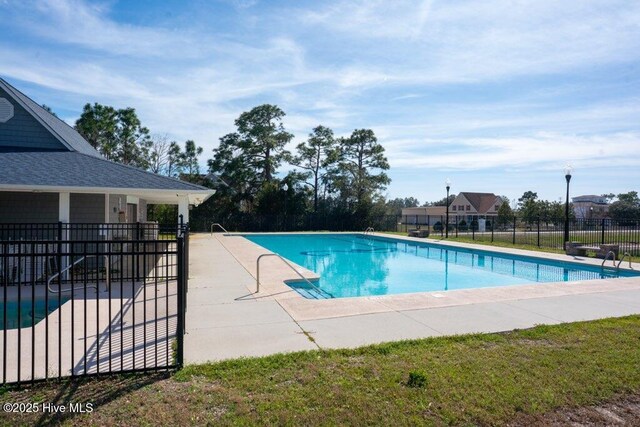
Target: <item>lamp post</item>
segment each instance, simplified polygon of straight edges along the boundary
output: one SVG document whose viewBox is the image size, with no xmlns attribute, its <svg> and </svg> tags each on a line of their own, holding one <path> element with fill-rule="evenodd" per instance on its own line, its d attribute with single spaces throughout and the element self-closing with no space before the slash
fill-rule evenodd
<svg viewBox="0 0 640 427">
<path fill-rule="evenodd" d="M 446 202 L 445 200 L 446 206 L 446 214 L 445 233 L 445 237 L 448 238 L 448 233 L 449 213 L 449 194 L 451 183 L 450 179 L 448 177 L 445 182 L 447 195 L 446 196 Z"/>
<path fill-rule="evenodd" d="M 565 168 L 566 190 L 565 213 L 564 236 L 564 242 L 563 246 L 566 252 L 567 243 L 569 242 L 569 185 L 572 175 L 571 176 L 572 171 L 572 167 L 568 164 Z"/>
<path fill-rule="evenodd" d="M 285 232 L 287 229 L 287 193 L 289 188 L 287 183 L 286 182 L 283 186 L 284 194 L 285 192 L 284 205 L 284 226 Z"/>
</svg>

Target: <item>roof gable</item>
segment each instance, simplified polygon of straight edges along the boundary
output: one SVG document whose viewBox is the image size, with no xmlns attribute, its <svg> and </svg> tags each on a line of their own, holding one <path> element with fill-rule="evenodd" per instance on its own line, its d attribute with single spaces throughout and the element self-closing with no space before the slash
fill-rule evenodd
<svg viewBox="0 0 640 427">
<path fill-rule="evenodd" d="M 462 192 L 455 198 L 462 197 L 468 201 L 470 205 L 474 208 L 476 212 L 480 214 L 484 214 L 491 210 L 497 203 L 501 199 L 493 193 L 482 193 L 466 192 Z"/>
<path fill-rule="evenodd" d="M 48 151 L 54 151 L 67 150 L 67 148 L 44 127 L 7 92 L 0 86 L 0 101 L 2 101 L 5 111 L 0 124 L 0 151 L 33 151 L 37 150 Z"/>
<path fill-rule="evenodd" d="M 39 143 L 44 147 L 32 146 L 38 142 L 29 142 L 19 138 L 16 142 L 19 144 L 18 148 L 35 149 L 64 150 L 77 152 L 96 157 L 101 157 L 98 151 L 93 148 L 79 133 L 65 122 L 47 111 L 34 101 L 1 78 L 0 79 L 0 88 L 8 98 L 16 104 L 25 112 L 33 118 L 35 122 L 16 131 L 19 135 L 25 133 L 30 141 L 33 141 L 31 132 L 38 132 L 41 127 L 50 135 L 46 138 L 42 137 L 42 141 L 48 138 L 48 141 Z M 57 146 L 51 142 L 56 140 L 61 144 Z M 10 119 L 7 123 L 11 123 Z"/>
</svg>

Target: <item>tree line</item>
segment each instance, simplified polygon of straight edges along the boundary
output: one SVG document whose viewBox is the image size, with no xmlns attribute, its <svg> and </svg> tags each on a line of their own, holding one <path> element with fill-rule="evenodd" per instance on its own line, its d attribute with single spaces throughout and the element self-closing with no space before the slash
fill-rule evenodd
<svg viewBox="0 0 640 427">
<path fill-rule="evenodd" d="M 193 140 L 187 140 L 182 148 L 178 142 L 170 140 L 166 135 L 151 135 L 147 127 L 142 126 L 141 122 L 133 108 L 116 109 L 112 107 L 95 103 L 85 105 L 81 114 L 75 124 L 75 129 L 97 150 L 107 159 L 123 164 L 132 166 L 171 177 L 177 177 L 181 175 L 194 176 L 199 173 L 198 157 L 202 154 L 203 148 L 197 146 Z"/>
<path fill-rule="evenodd" d="M 77 131 L 107 159 L 172 177 L 177 177 L 217 189 L 216 195 L 192 213 L 192 218 L 228 218 L 237 214 L 250 213 L 264 215 L 295 215 L 309 213 L 355 216 L 365 223 L 369 217 L 386 213 L 386 202 L 382 193 L 391 181 L 385 172 L 390 167 L 383 148 L 372 129 L 355 129 L 349 136 L 337 137 L 330 127 L 319 125 L 312 129 L 306 140 L 296 145 L 294 152 L 285 149 L 295 136 L 286 130 L 284 122 L 285 112 L 276 105 L 264 104 L 242 113 L 234 122 L 236 130 L 220 138 L 218 147 L 213 150 L 211 158 L 207 160 L 208 174 L 201 174 L 198 160 L 204 151 L 192 140 L 186 141 L 183 146 L 163 135 L 151 135 L 149 129 L 143 126 L 133 108 L 116 109 L 112 107 L 96 103 L 85 105 L 81 115 L 74 125 Z M 155 216 L 162 216 L 162 209 L 158 209 Z"/>
<path fill-rule="evenodd" d="M 320 124 L 312 129 L 305 140 L 296 145 L 293 151 L 285 149 L 295 136 L 284 127 L 285 112 L 276 105 L 264 104 L 242 113 L 234 122 L 236 130 L 219 138 L 219 143 L 207 161 L 207 174 L 201 174 L 199 160 L 204 150 L 191 139 L 181 144 L 165 135 L 151 133 L 141 122 L 133 108 L 120 109 L 95 103 L 85 105 L 75 127 L 82 136 L 107 159 L 171 177 L 176 177 L 217 189 L 216 195 L 191 213 L 193 219 L 222 220 L 242 214 L 272 216 L 312 214 L 345 218 L 357 218 L 359 225 L 366 224 L 372 216 L 400 216 L 402 208 L 420 206 L 420 202 L 414 197 L 398 198 L 386 200 L 383 193 L 390 182 L 386 172 L 390 167 L 384 149 L 371 129 L 355 129 L 349 136 L 337 137 L 331 128 Z M 516 215 L 526 222 L 532 223 L 540 219 L 556 222 L 564 220 L 564 202 L 540 200 L 536 192 L 526 191 L 518 200 L 514 210 L 505 196 L 497 214 L 497 225 L 508 225 Z M 618 220 L 640 218 L 640 199 L 636 191 L 627 193 L 602 195 L 609 201 L 618 198 L 609 206 L 609 216 Z M 151 216 L 169 221 L 175 216 L 175 207 L 152 207 Z M 421 206 L 443 206 L 451 203 L 457 195 L 451 193 L 449 197 L 426 203 Z M 575 219 L 575 212 L 571 207 L 570 216 Z"/>
</svg>

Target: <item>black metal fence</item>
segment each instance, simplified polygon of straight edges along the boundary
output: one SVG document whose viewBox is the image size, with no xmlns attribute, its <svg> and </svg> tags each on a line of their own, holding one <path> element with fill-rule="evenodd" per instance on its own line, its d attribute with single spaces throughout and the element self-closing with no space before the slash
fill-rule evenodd
<svg viewBox="0 0 640 427">
<path fill-rule="evenodd" d="M 539 218 L 527 220 L 516 216 L 508 218 L 500 218 L 493 216 L 472 219 L 450 216 L 449 221 L 449 237 L 466 238 L 480 242 L 499 242 L 516 245 L 536 246 L 541 248 L 564 249 L 564 219 L 551 219 Z M 615 220 L 608 218 L 600 219 L 569 219 L 569 240 L 587 245 L 612 244 L 619 244 L 621 253 L 627 252 L 634 256 L 640 255 L 640 220 L 634 219 Z M 401 216 L 398 222 L 398 231 L 406 232 L 414 228 L 429 229 L 432 235 L 442 237 L 446 236 L 445 224 L 447 219 L 443 216 L 432 217 L 424 216 Z"/>
<path fill-rule="evenodd" d="M 291 215 L 262 215 L 250 213 L 244 213 L 225 218 L 209 218 L 190 221 L 190 227 L 192 231 L 209 232 L 212 223 L 221 223 L 228 231 L 257 232 L 302 231 L 360 231 L 372 226 L 377 230 L 394 231 L 398 228 L 399 217 L 394 215 L 361 217 L 350 213 L 315 214 Z"/>
<path fill-rule="evenodd" d="M 0 240 L 0 376 L 3 384 L 29 382 L 43 379 L 122 372 L 170 369 L 182 365 L 184 321 L 186 306 L 188 251 L 188 227 L 174 227 L 170 234 L 163 235 L 157 225 L 153 233 L 134 224 L 36 224 L 14 225 L 0 224 L 0 231 L 5 238 Z"/>
<path fill-rule="evenodd" d="M 103 224 L 89 223 L 67 223 L 60 222 L 56 223 L 0 223 L 0 241 L 15 240 L 154 240 L 175 237 L 182 226 L 178 225 L 160 225 L 156 222 L 118 223 Z"/>
<path fill-rule="evenodd" d="M 229 231 L 252 232 L 296 231 L 362 231 L 369 227 L 373 227 L 377 231 L 407 232 L 412 229 L 429 230 L 432 237 L 444 238 L 447 233 L 444 225 L 447 221 L 445 216 L 412 215 L 398 216 L 378 216 L 362 218 L 352 215 L 333 215 L 310 214 L 294 216 L 243 214 L 229 218 L 214 218 L 191 223 L 192 230 L 210 232 L 212 223 L 219 222 Z M 458 216 L 450 215 L 448 226 L 449 237 L 466 238 L 480 242 L 502 242 L 506 244 L 535 246 L 543 248 L 562 249 L 564 242 L 564 218 L 548 218 L 524 219 L 517 216 L 502 218 L 495 216 Z M 635 256 L 640 255 L 640 219 L 617 220 L 606 218 L 604 219 L 571 219 L 569 223 L 570 241 L 577 241 L 587 245 L 608 244 L 619 244 L 621 252 L 627 252 Z"/>
</svg>

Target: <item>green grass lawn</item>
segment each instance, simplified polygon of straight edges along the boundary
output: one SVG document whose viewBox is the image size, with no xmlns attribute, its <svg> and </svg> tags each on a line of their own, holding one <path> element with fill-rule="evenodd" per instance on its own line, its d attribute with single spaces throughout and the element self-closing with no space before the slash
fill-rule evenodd
<svg viewBox="0 0 640 427">
<path fill-rule="evenodd" d="M 97 407 L 92 414 L 55 416 L 39 414 L 3 414 L 2 423 L 11 424 L 62 421 L 66 424 L 85 425 L 136 424 L 140 425 L 229 424 L 252 425 L 377 425 L 442 424 L 483 425 L 502 424 L 528 416 L 541 414 L 561 408 L 590 405 L 640 390 L 640 315 L 622 318 L 539 327 L 506 333 L 406 341 L 347 350 L 314 351 L 190 366 L 173 375 L 131 375 L 47 383 L 21 390 L 4 391 L 0 396 L 1 402 L 93 402 Z"/>
</svg>

